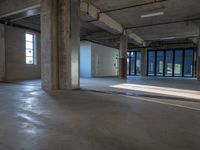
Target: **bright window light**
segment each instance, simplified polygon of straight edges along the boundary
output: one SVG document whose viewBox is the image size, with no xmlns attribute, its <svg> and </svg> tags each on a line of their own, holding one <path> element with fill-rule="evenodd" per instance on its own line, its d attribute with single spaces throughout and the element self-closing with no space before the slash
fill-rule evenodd
<svg viewBox="0 0 200 150">
<path fill-rule="evenodd" d="M 34 46 L 35 42 L 35 35 L 30 33 L 26 33 L 25 37 L 26 43 L 25 47 L 26 45 L 26 53 L 25 51 L 26 57 L 26 64 L 27 64 L 31 65 L 36 64 L 36 60 L 35 56 L 36 58 L 35 53 L 35 44 Z"/>
</svg>

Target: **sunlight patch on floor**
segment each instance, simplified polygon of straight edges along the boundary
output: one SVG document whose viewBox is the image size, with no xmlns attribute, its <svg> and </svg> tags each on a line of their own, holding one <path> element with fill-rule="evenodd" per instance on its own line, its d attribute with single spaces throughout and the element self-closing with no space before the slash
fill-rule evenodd
<svg viewBox="0 0 200 150">
<path fill-rule="evenodd" d="M 129 84 L 125 83 L 123 84 L 113 85 L 109 87 L 129 90 L 138 91 L 152 93 L 156 94 L 160 94 L 174 96 L 188 98 L 192 99 L 196 99 L 200 100 L 200 91 L 188 90 L 179 89 L 173 88 L 162 87 L 156 86 L 145 85 L 133 84 Z"/>
</svg>

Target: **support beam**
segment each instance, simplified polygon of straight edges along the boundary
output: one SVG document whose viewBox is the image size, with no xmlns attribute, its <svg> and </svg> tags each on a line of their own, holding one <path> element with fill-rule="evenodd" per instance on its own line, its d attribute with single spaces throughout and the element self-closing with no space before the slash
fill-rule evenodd
<svg viewBox="0 0 200 150">
<path fill-rule="evenodd" d="M 200 81 L 200 37 L 199 39 L 198 47 L 197 56 L 197 80 Z"/>
<path fill-rule="evenodd" d="M 6 17 L 12 15 L 16 14 L 32 9 L 40 7 L 40 0 L 5 0 L 0 2 L 0 18 Z"/>
<path fill-rule="evenodd" d="M 122 79 L 126 79 L 127 77 L 127 57 L 128 41 L 128 37 L 126 35 L 122 35 L 120 41 L 120 50 L 119 65 L 119 70 L 120 68 L 119 73 L 119 77 Z"/>
<path fill-rule="evenodd" d="M 122 34 L 124 30 L 123 29 L 122 25 L 120 24 L 116 21 L 107 15 L 103 13 L 101 13 L 100 9 L 97 8 L 91 4 L 86 2 L 82 2 L 81 5 L 81 11 L 86 13 L 88 16 L 89 14 L 89 16 L 92 21 L 89 21 L 90 22 L 101 28 L 102 28 L 112 33 L 117 34 L 115 33 L 120 33 Z M 86 19 L 88 20 L 88 18 Z"/>
<path fill-rule="evenodd" d="M 129 38 L 134 39 L 135 42 L 138 43 L 143 46 L 146 46 L 145 41 L 140 37 L 134 33 L 130 33 L 129 36 Z"/>
<path fill-rule="evenodd" d="M 41 0 L 41 39 L 42 61 L 42 86 L 44 90 L 60 89 L 64 90 L 69 89 L 78 89 L 80 84 L 79 81 L 79 56 L 80 50 L 79 52 L 80 46 L 80 17 L 79 19 L 80 13 L 80 0 L 56 0 L 58 1 L 52 0 Z"/>
<path fill-rule="evenodd" d="M 147 49 L 145 48 L 141 50 L 141 76 L 146 76 L 147 74 Z"/>
<path fill-rule="evenodd" d="M 4 81 L 5 77 L 5 29 L 4 25 L 0 24 L 0 81 Z"/>
<path fill-rule="evenodd" d="M 122 25 L 115 20 L 111 18 L 111 17 L 104 13 L 101 13 L 100 9 L 97 8 L 91 4 L 86 2 L 82 2 L 81 5 L 81 11 L 86 13 L 90 18 L 91 22 L 90 20 L 89 22 L 94 24 L 99 27 L 104 29 L 114 34 L 127 34 Z M 129 34 L 131 35 L 128 34 L 129 38 L 133 39 L 137 44 L 142 45 L 144 44 L 144 40 L 137 35 L 133 33 Z M 88 20 L 88 18 L 87 16 L 85 20 Z"/>
</svg>

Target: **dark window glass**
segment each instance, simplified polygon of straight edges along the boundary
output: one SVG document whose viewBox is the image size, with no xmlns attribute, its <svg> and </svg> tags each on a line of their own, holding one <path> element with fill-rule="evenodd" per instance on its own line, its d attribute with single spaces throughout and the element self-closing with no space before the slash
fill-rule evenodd
<svg viewBox="0 0 200 150">
<path fill-rule="evenodd" d="M 155 75 L 155 51 L 149 51 L 148 54 L 148 75 Z"/>
<path fill-rule="evenodd" d="M 159 76 L 163 76 L 163 73 L 164 69 L 163 71 L 164 67 L 164 51 L 157 51 L 157 56 L 156 69 L 156 75 Z"/>
<path fill-rule="evenodd" d="M 135 71 L 135 66 L 136 68 L 135 61 L 135 52 L 131 52 L 131 70 L 130 71 L 131 75 L 135 75 L 136 74 Z"/>
<path fill-rule="evenodd" d="M 173 74 L 173 51 L 171 50 L 167 51 L 166 50 L 165 61 L 166 59 L 165 68 L 165 76 L 172 76 Z"/>
<path fill-rule="evenodd" d="M 189 77 L 192 76 L 193 70 L 193 50 L 185 50 L 185 54 L 184 59 L 185 57 L 184 62 L 184 75 L 185 77 Z"/>
<path fill-rule="evenodd" d="M 137 52 L 136 55 L 136 75 L 141 75 L 141 52 Z"/>
<path fill-rule="evenodd" d="M 183 60 L 183 51 L 181 50 L 177 50 L 176 49 L 175 54 L 174 58 L 175 56 L 174 69 L 174 76 L 182 76 L 182 72 Z"/>
<path fill-rule="evenodd" d="M 127 75 L 131 75 L 129 74 L 130 68 L 129 70 L 130 66 L 130 62 L 129 51 L 127 54 Z"/>
</svg>

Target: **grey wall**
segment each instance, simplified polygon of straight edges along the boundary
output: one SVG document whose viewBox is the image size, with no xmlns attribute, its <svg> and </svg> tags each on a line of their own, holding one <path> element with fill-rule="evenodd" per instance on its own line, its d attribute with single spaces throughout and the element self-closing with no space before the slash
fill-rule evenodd
<svg viewBox="0 0 200 150">
<path fill-rule="evenodd" d="M 28 31 L 24 29 L 15 28 L 15 27 L 6 26 L 5 29 L 5 35 L 6 59 L 6 80 L 11 81 L 20 80 L 39 79 L 41 75 L 40 46 L 40 35 L 41 34 L 30 31 Z M 36 42 L 37 60 L 37 65 L 27 65 L 25 61 L 25 34 L 26 32 L 30 32 L 35 33 L 37 38 Z"/>
<path fill-rule="evenodd" d="M 4 36 L 5 34 L 5 30 L 4 25 L 0 24 L 0 81 L 3 81 L 5 77 L 5 40 Z"/>
</svg>

